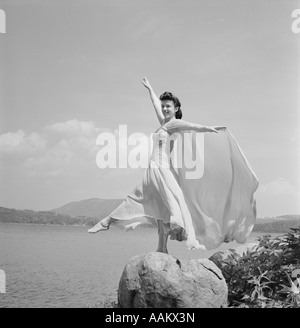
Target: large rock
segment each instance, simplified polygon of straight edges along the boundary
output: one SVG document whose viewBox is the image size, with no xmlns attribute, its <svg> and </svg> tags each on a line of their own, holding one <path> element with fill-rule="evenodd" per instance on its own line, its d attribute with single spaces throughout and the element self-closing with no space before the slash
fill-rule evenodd
<svg viewBox="0 0 300 328">
<path fill-rule="evenodd" d="M 249 251 L 255 251 L 255 250 L 258 245 L 258 243 L 254 242 L 255 243 L 250 243 L 234 248 L 221 251 L 219 251 L 213 254 L 209 259 L 210 260 L 216 264 L 218 268 L 222 269 L 226 264 L 225 260 L 229 260 L 229 257 L 234 257 L 232 258 L 238 259 L 243 256 Z"/>
<path fill-rule="evenodd" d="M 119 283 L 118 296 L 119 307 L 126 308 L 214 308 L 227 307 L 227 300 L 228 292 L 226 283 L 221 271 L 214 263 L 207 259 L 183 259 L 179 260 L 165 253 L 152 252 L 131 257 L 124 269 L 122 276 Z"/>
</svg>

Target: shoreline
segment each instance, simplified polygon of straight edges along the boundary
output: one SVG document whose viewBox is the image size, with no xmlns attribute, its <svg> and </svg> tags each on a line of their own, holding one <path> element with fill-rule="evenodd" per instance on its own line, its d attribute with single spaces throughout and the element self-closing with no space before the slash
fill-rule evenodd
<svg viewBox="0 0 300 328">
<path fill-rule="evenodd" d="M 62 224 L 56 223 L 38 223 L 28 222 L 30 223 L 24 222 L 1 222 L 0 220 L 0 225 L 2 224 L 11 225 L 9 224 L 20 225 L 31 225 L 50 226 L 64 226 L 83 227 L 90 227 L 93 225 L 79 224 L 70 224 L 60 223 Z M 285 231 L 271 231 L 259 230 L 255 230 L 255 225 L 250 235 L 254 233 L 273 234 L 283 234 L 287 232 Z M 151 229 L 149 230 L 156 229 L 158 228 L 154 227 L 148 226 L 146 227 L 139 227 L 138 229 L 146 230 Z M 116 228 L 120 229 L 120 227 L 113 226 L 110 228 Z M 299 224 L 300 226 L 300 221 Z"/>
<path fill-rule="evenodd" d="M 31 225 L 50 226 L 63 226 L 82 227 L 90 227 L 89 225 L 81 224 L 67 224 L 61 223 L 63 224 L 53 223 L 35 223 L 29 222 L 31 223 L 21 222 L 1 222 L 0 220 L 0 225 L 2 224 L 11 225 L 9 224 L 20 225 Z M 271 234 L 283 234 L 286 232 L 284 231 L 275 232 L 273 231 L 253 230 L 252 230 L 250 234 L 250 235 L 254 233 Z M 139 229 L 147 230 L 150 229 L 157 229 L 156 227 L 152 227 L 146 226 L 148 227 L 139 227 Z M 110 227 L 112 228 L 116 228 L 121 229 L 118 227 Z M 300 226 L 300 221 L 299 224 Z"/>
</svg>

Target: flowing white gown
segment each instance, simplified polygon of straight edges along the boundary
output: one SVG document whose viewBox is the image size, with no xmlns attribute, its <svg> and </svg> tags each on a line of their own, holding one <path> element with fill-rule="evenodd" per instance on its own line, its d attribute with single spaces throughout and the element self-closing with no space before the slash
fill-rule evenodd
<svg viewBox="0 0 300 328">
<path fill-rule="evenodd" d="M 165 232 L 170 234 L 170 238 L 181 241 L 185 239 L 188 249 L 196 248 L 213 249 L 218 247 L 221 243 L 235 240 L 240 243 L 244 243 L 251 232 L 256 220 L 256 208 L 254 193 L 258 186 L 258 180 L 237 142 L 228 130 L 223 130 L 218 133 L 203 133 L 195 132 L 191 123 L 178 119 L 174 119 L 163 125 L 153 134 L 153 148 L 148 167 L 145 172 L 142 181 L 128 194 L 124 200 L 109 216 L 118 220 L 133 220 L 125 227 L 133 229 L 140 224 L 149 221 L 156 224 L 156 220 L 162 220 Z"/>
</svg>

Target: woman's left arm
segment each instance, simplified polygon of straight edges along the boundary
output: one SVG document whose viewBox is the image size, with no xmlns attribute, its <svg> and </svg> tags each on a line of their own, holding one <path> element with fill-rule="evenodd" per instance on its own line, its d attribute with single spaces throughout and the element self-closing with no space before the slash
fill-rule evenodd
<svg viewBox="0 0 300 328">
<path fill-rule="evenodd" d="M 169 127 L 171 130 L 179 132 L 184 131 L 188 131 L 205 132 L 211 132 L 218 133 L 219 128 L 222 128 L 220 127 L 215 127 L 205 126 L 195 123 L 193 123 L 178 119 L 172 121 Z"/>
<path fill-rule="evenodd" d="M 203 132 L 201 133 L 207 132 L 211 132 L 218 133 L 219 131 L 226 130 L 226 126 L 205 126 L 195 123 L 188 122 L 180 119 L 175 119 L 166 124 L 166 127 L 171 133 L 185 131 L 190 131 Z"/>
<path fill-rule="evenodd" d="M 208 126 L 203 126 L 199 124 L 194 123 L 190 123 L 192 124 L 192 130 L 196 131 L 197 132 L 211 132 L 218 133 L 218 129 L 217 131 L 216 127 L 210 126 L 212 127 Z"/>
<path fill-rule="evenodd" d="M 219 131 L 226 130 L 226 126 L 204 126 L 199 124 L 186 121 L 185 121 L 181 119 L 174 119 L 165 124 L 165 128 L 171 133 L 173 133 L 185 131 L 190 131 L 203 132 L 201 133 L 207 132 L 211 132 L 218 133 Z"/>
</svg>

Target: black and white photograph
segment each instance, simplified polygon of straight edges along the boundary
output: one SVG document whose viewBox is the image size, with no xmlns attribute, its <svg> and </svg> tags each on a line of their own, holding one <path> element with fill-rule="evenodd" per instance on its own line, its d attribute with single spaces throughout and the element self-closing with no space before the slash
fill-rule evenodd
<svg viewBox="0 0 300 328">
<path fill-rule="evenodd" d="M 160 323 L 201 324 L 200 309 L 237 308 L 300 308 L 300 0 L 0 0 L 0 308 L 80 308 L 102 310 L 98 324 L 129 324 L 135 326 Z M 133 309 L 153 309 L 146 312 L 129 312 Z"/>
</svg>

